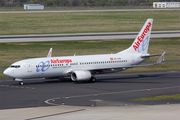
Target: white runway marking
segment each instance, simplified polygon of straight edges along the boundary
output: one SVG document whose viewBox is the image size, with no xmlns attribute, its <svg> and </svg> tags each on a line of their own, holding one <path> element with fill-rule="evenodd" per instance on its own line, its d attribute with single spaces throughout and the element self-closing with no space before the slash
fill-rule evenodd
<svg viewBox="0 0 180 120">
<path fill-rule="evenodd" d="M 135 90 L 125 91 L 121 91 L 113 92 L 101 93 L 97 93 L 98 96 L 103 95 L 107 95 L 116 94 L 125 93 L 134 92 L 147 91 L 148 89 L 149 88 L 145 89 Z M 53 98 L 46 100 L 45 99 L 45 103 L 49 104 L 50 105 L 54 105 L 57 106 L 62 104 L 60 104 L 51 103 L 51 101 L 54 101 L 60 99 L 66 99 L 66 97 L 56 97 L 58 98 Z M 82 95 L 72 96 L 68 96 L 68 99 L 74 98 L 85 97 L 94 96 L 94 94 L 88 94 L 86 95 Z M 169 87 L 157 88 L 151 88 L 151 92 L 153 90 L 158 90 L 167 89 L 176 88 L 180 87 L 180 86 L 171 86 L 173 87 Z"/>
</svg>

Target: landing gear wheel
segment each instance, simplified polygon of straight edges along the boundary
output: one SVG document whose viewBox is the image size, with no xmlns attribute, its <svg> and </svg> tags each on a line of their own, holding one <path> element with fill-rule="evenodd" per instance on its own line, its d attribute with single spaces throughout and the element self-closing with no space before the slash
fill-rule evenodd
<svg viewBox="0 0 180 120">
<path fill-rule="evenodd" d="M 92 83 L 96 81 L 96 79 L 97 78 L 93 77 L 88 81 Z"/>
<path fill-rule="evenodd" d="M 24 83 L 23 82 L 19 82 L 19 85 L 24 85 Z"/>
</svg>

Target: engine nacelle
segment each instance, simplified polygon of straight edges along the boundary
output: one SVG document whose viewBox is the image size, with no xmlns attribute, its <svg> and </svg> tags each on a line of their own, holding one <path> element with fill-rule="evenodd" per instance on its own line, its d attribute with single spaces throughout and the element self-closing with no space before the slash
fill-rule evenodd
<svg viewBox="0 0 180 120">
<path fill-rule="evenodd" d="M 71 75 L 71 80 L 74 81 L 86 81 L 90 80 L 92 76 L 90 72 L 89 71 L 77 70 L 78 71 L 73 71 Z"/>
</svg>

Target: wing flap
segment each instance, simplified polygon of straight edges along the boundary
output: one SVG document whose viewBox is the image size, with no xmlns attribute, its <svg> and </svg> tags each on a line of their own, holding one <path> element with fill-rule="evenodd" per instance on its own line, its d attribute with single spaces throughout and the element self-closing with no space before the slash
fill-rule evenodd
<svg viewBox="0 0 180 120">
<path fill-rule="evenodd" d="M 130 66 L 128 67 L 119 67 L 105 68 L 92 69 L 94 68 L 90 69 L 87 70 L 91 71 L 91 73 L 103 73 L 107 72 L 105 73 L 111 72 L 115 72 L 122 71 L 133 67 Z"/>
</svg>

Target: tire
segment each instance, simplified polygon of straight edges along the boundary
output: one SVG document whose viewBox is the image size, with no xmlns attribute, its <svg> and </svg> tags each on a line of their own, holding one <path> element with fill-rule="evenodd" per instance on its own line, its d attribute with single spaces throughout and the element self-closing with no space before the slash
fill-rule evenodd
<svg viewBox="0 0 180 120">
<path fill-rule="evenodd" d="M 23 82 L 19 82 L 19 85 L 24 85 L 24 83 Z"/>
<path fill-rule="evenodd" d="M 90 77 L 92 78 L 88 81 L 91 83 L 92 83 L 96 81 L 96 78 L 94 77 Z"/>
</svg>

